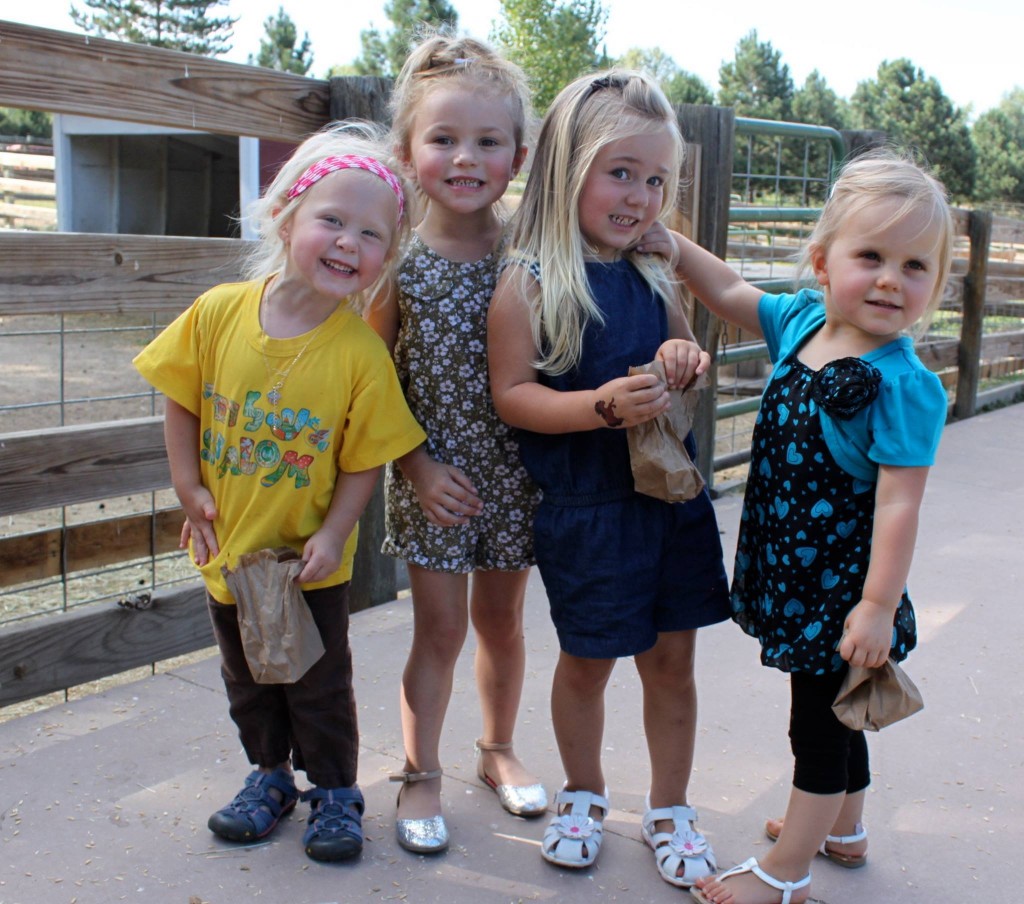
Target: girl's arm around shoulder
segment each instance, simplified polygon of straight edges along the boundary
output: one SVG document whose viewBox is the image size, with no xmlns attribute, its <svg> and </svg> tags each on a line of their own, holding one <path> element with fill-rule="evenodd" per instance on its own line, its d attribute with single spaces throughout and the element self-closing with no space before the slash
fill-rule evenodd
<svg viewBox="0 0 1024 904">
<path fill-rule="evenodd" d="M 642 238 L 638 246 L 640 252 L 659 254 L 668 260 L 678 278 L 702 303 L 718 317 L 734 324 L 746 331 L 761 336 L 762 332 L 758 315 L 758 304 L 763 292 L 749 284 L 722 260 L 680 234 L 667 229 L 662 223 L 656 222 Z"/>
<path fill-rule="evenodd" d="M 848 614 L 839 652 L 851 665 L 875 668 L 883 665 L 890 651 L 894 615 L 907 582 L 916 540 L 920 510 L 929 468 L 881 465 L 879 469 L 871 544 L 870 561 L 860 601 Z"/>
<path fill-rule="evenodd" d="M 512 426 L 540 433 L 554 434 L 586 431 L 606 427 L 626 427 L 649 420 L 667 409 L 670 403 L 667 387 L 651 374 L 616 378 L 593 390 L 559 391 L 541 384 L 534 363 L 539 356 L 531 328 L 531 303 L 526 293 L 540 292 L 536 282 L 524 282 L 521 270 L 514 266 L 507 268 L 500 278 L 488 312 L 488 354 L 492 397 L 499 416 Z"/>
</svg>

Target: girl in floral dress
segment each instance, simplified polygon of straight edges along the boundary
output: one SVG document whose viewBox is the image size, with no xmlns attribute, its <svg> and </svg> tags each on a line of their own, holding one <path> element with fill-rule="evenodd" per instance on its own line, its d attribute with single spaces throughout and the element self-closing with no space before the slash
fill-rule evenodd
<svg viewBox="0 0 1024 904">
<path fill-rule="evenodd" d="M 437 34 L 424 40 L 411 54 L 398 79 L 392 101 L 395 149 L 427 204 L 393 292 L 373 306 L 368 319 L 390 346 L 409 406 L 427 434 L 427 442 L 389 467 L 386 482 L 386 553 L 407 561 L 415 616 L 412 647 L 402 680 L 401 704 L 406 760 L 402 773 L 395 833 L 400 846 L 420 854 L 445 850 L 450 832 L 441 808 L 440 734 L 451 693 L 454 667 L 472 620 L 477 642 L 475 668 L 482 713 L 482 736 L 477 742 L 479 776 L 510 813 L 537 816 L 548 807 L 544 788 L 517 758 L 511 747 L 525 670 L 525 647 L 522 624 L 526 582 L 533 559 L 532 521 L 538 493 L 524 471 L 512 431 L 497 418 L 491 401 L 486 360 L 486 312 L 495 284 L 505 228 L 496 206 L 524 161 L 529 100 L 523 73 L 479 41 Z"/>
</svg>

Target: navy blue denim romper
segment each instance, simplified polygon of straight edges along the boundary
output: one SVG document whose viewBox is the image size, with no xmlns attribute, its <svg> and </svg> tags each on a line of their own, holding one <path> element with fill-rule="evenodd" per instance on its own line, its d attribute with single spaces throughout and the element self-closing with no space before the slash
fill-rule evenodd
<svg viewBox="0 0 1024 904">
<path fill-rule="evenodd" d="M 660 632 L 693 629 L 726 620 L 730 615 L 728 588 L 716 518 L 707 492 L 686 503 L 668 503 L 634 492 L 625 430 L 601 428 L 592 431 L 545 435 L 520 430 L 521 453 L 525 467 L 544 493 L 535 521 L 535 553 L 562 651 L 583 658 L 613 658 L 635 655 L 653 647 Z M 559 391 L 595 389 L 611 379 L 626 375 L 629 367 L 650 362 L 668 335 L 666 308 L 628 260 L 586 263 L 590 289 L 606 321 L 602 324 L 592 322 L 585 328 L 580 365 L 571 372 L 556 376 L 541 373 L 540 382 Z M 687 441 L 691 456 L 696 453 L 692 435 Z"/>
</svg>

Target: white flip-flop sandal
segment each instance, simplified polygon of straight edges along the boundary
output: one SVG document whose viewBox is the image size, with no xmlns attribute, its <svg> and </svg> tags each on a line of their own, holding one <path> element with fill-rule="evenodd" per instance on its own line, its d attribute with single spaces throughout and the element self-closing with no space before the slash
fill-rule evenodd
<svg viewBox="0 0 1024 904">
<path fill-rule="evenodd" d="M 718 877 L 718 881 L 723 881 L 729 877 L 747 873 L 751 873 L 767 885 L 782 892 L 782 899 L 780 904 L 791 904 L 793 892 L 806 887 L 810 885 L 811 879 L 810 873 L 797 882 L 791 882 L 779 880 L 762 870 L 759 866 L 756 858 L 751 858 L 743 863 L 726 871 Z M 699 888 L 694 887 L 689 890 L 692 897 L 703 904 L 714 904 L 705 897 Z"/>
</svg>

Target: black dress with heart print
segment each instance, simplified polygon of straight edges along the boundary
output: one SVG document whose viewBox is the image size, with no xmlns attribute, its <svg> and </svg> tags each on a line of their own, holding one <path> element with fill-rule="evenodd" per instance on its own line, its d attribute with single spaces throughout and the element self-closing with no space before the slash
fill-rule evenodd
<svg viewBox="0 0 1024 904">
<path fill-rule="evenodd" d="M 837 651 L 847 613 L 860 601 L 869 560 L 876 484 L 853 477 L 837 465 L 826 444 L 810 386 L 815 373 L 794 357 L 778 364 L 761 403 L 752 439 L 752 456 L 739 535 L 731 595 L 733 620 L 762 643 L 761 663 L 784 670 L 821 674 L 839 671 L 845 664 Z M 916 643 L 916 621 L 911 603 L 905 592 L 895 615 L 891 658 L 901 662 Z"/>
</svg>

